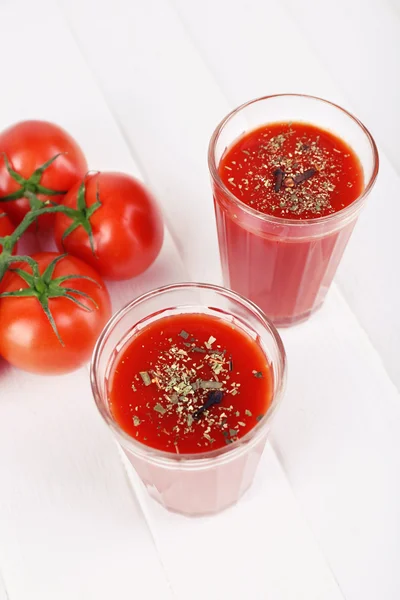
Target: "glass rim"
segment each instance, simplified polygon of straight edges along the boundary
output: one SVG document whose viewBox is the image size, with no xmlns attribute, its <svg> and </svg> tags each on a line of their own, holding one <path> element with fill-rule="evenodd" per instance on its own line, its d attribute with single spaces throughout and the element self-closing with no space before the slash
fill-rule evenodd
<svg viewBox="0 0 400 600">
<path fill-rule="evenodd" d="M 354 115 L 339 105 L 330 101 L 313 95 L 292 93 L 283 93 L 264 96 L 259 97 L 246 102 L 240 105 L 231 111 L 219 122 L 212 135 L 209 143 L 208 152 L 208 165 L 210 173 L 215 184 L 219 189 L 228 199 L 232 203 L 237 207 L 260 220 L 279 225 L 288 225 L 298 227 L 303 227 L 342 220 L 356 212 L 372 188 L 375 183 L 379 168 L 379 155 L 377 147 L 373 137 L 365 125 Z M 321 102 L 339 110 L 357 124 L 368 139 L 372 151 L 373 159 L 373 170 L 368 182 L 360 195 L 351 204 L 337 212 L 317 218 L 302 220 L 275 216 L 260 212 L 247 205 L 235 196 L 224 184 L 218 172 L 218 166 L 215 159 L 215 150 L 219 137 L 227 123 L 237 114 L 247 107 L 258 102 L 270 99 L 287 97 L 304 98 Z"/>
<path fill-rule="evenodd" d="M 217 285 L 197 282 L 182 282 L 158 287 L 143 294 L 128 303 L 113 315 L 103 329 L 94 348 L 90 365 L 90 380 L 93 397 L 98 410 L 104 421 L 116 436 L 137 456 L 150 462 L 169 467 L 177 466 L 190 469 L 197 468 L 204 468 L 222 462 L 229 461 L 235 456 L 245 453 L 263 437 L 265 431 L 277 409 L 281 401 L 286 381 L 287 363 L 286 354 L 282 340 L 277 330 L 273 324 L 259 307 L 243 296 L 226 288 Z M 261 320 L 263 326 L 269 331 L 277 348 L 278 356 L 278 377 L 270 405 L 262 419 L 249 431 L 242 437 L 225 447 L 214 450 L 197 453 L 183 453 L 177 454 L 152 448 L 136 440 L 123 430 L 107 411 L 103 400 L 98 378 L 98 366 L 102 350 L 115 325 L 136 306 L 155 296 L 171 291 L 176 291 L 195 288 L 210 290 L 237 301 Z"/>
</svg>

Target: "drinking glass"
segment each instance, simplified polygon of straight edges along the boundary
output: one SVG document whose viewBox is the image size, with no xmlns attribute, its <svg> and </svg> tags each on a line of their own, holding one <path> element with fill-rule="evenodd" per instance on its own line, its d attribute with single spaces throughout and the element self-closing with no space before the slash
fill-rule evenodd
<svg viewBox="0 0 400 600">
<path fill-rule="evenodd" d="M 287 94 L 264 97 L 248 102 L 235 109 L 223 119 L 214 132 L 210 141 L 208 159 L 212 185 L 224 285 L 248 298 L 258 305 L 277 326 L 287 326 L 306 319 L 323 303 L 359 214 L 376 179 L 379 162 L 377 149 L 372 136 L 360 121 L 341 107 L 322 99 L 304 95 Z M 352 204 L 333 214 L 303 221 L 264 214 L 243 203 L 229 191 L 222 181 L 218 169 L 221 159 L 234 142 L 246 133 L 268 123 L 289 121 L 310 123 L 325 130 L 329 130 L 342 139 L 351 147 L 360 160 L 364 177 L 364 188 L 361 194 Z"/>
<path fill-rule="evenodd" d="M 236 502 L 251 484 L 270 429 L 271 421 L 281 400 L 285 381 L 286 361 L 284 348 L 278 332 L 260 309 L 251 302 L 236 293 L 218 286 L 198 283 L 182 283 L 157 289 L 137 298 L 113 316 L 101 334 L 94 350 L 91 366 L 91 385 L 96 404 L 103 418 L 151 495 L 167 509 L 188 515 L 197 515 L 215 513 Z M 183 313 L 193 313 L 215 316 L 241 329 L 261 347 L 269 362 L 272 378 L 272 400 L 265 414 L 256 426 L 243 437 L 221 449 L 195 454 L 178 454 L 157 450 L 141 443 L 126 433 L 113 418 L 109 404 L 108 381 L 117 357 L 132 337 L 149 324 L 160 318 Z"/>
</svg>

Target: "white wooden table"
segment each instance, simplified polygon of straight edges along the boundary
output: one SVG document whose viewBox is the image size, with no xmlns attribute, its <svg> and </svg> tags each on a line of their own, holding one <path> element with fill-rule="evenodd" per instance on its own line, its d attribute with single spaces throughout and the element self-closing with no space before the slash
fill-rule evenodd
<svg viewBox="0 0 400 600">
<path fill-rule="evenodd" d="M 0 600 L 21 600 L 154 600 L 240 599 L 265 600 L 396 600 L 400 599 L 400 279 L 400 121 L 399 116 L 400 0 L 275 0 L 34 0 L 0 0 L 0 48 L 1 52 L 0 129 L 22 118 L 42 118 L 59 122 L 78 139 L 93 169 L 119 169 L 141 177 L 153 188 L 165 212 L 168 231 L 163 251 L 154 266 L 139 279 L 111 287 L 115 309 L 139 293 L 165 283 L 187 279 L 220 282 L 214 220 L 206 161 L 207 142 L 216 123 L 229 110 L 244 100 L 264 94 L 293 91 L 316 94 L 337 101 L 357 114 L 371 129 L 381 150 L 381 175 L 352 239 L 325 307 L 307 323 L 282 332 L 289 359 L 289 387 L 254 484 L 239 505 L 216 517 L 192 520 L 167 513 L 147 497 L 139 481 L 129 472 L 92 403 L 87 368 L 60 378 L 34 377 L 0 364 Z"/>
</svg>

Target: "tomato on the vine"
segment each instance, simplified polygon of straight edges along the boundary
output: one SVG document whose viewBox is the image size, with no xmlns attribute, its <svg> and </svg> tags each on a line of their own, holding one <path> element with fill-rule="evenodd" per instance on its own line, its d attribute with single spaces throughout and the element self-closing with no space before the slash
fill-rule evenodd
<svg viewBox="0 0 400 600">
<path fill-rule="evenodd" d="M 59 203 L 66 192 L 78 181 L 82 179 L 87 170 L 87 162 L 81 149 L 74 139 L 62 128 L 52 123 L 44 121 L 32 120 L 17 123 L 0 133 L 0 205 L 7 213 L 15 224 L 19 224 L 31 207 L 30 199 L 34 195 L 38 200 L 38 206 L 45 202 Z M 54 221 L 54 215 L 43 215 L 39 218 L 38 227 L 44 229 L 50 227 Z"/>
<path fill-rule="evenodd" d="M 63 199 L 63 205 L 77 210 L 76 219 L 58 212 L 55 221 L 55 240 L 59 251 L 65 250 L 91 264 L 104 278 L 116 280 L 128 279 L 142 273 L 154 262 L 160 251 L 163 242 L 164 230 L 161 213 L 155 200 L 142 183 L 127 174 L 112 172 L 102 172 L 86 177 L 82 184 L 76 184 Z"/>
<path fill-rule="evenodd" d="M 36 373 L 50 374 L 63 373 L 76 369 L 89 359 L 95 343 L 101 331 L 111 314 L 111 307 L 109 295 L 104 283 L 96 271 L 91 267 L 77 258 L 71 256 L 48 252 L 32 255 L 30 264 L 19 265 L 16 269 L 8 272 L 0 291 L 0 355 L 13 365 L 24 370 Z"/>
</svg>

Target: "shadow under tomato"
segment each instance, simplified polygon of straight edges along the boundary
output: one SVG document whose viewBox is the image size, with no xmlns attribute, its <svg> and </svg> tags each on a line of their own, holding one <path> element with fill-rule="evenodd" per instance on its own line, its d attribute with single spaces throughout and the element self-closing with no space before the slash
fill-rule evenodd
<svg viewBox="0 0 400 600">
<path fill-rule="evenodd" d="M 8 374 L 13 368 L 7 361 L 0 356 L 0 380 Z"/>
</svg>

